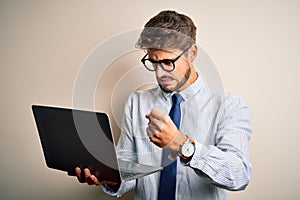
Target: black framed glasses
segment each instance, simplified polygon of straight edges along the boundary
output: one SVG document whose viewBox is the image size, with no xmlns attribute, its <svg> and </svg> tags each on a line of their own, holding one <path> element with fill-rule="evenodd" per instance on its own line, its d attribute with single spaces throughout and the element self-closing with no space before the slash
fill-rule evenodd
<svg viewBox="0 0 300 200">
<path fill-rule="evenodd" d="M 156 60 L 145 58 L 149 55 L 147 53 L 141 60 L 141 61 L 146 68 L 147 70 L 152 71 L 156 71 L 158 64 L 164 71 L 171 72 L 175 69 L 175 63 L 183 54 L 187 52 L 187 51 L 190 47 L 186 49 L 179 55 L 179 56 L 174 59 L 170 59 Z"/>
</svg>

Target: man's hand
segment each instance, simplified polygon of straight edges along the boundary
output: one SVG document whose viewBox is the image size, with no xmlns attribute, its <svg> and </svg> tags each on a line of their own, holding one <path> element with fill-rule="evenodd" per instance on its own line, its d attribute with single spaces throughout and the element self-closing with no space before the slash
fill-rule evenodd
<svg viewBox="0 0 300 200">
<path fill-rule="evenodd" d="M 180 133 L 176 126 L 168 115 L 165 114 L 156 109 L 152 109 L 150 113 L 145 116 L 149 121 L 148 126 L 146 130 L 151 142 L 152 142 L 156 145 L 162 148 L 167 148 L 171 150 L 172 151 L 178 152 L 180 149 L 180 144 L 184 143 L 187 137 L 184 134 Z"/>
<path fill-rule="evenodd" d="M 119 184 L 114 182 L 108 181 L 99 181 L 96 176 L 91 174 L 89 169 L 85 168 L 82 172 L 81 169 L 78 167 L 75 168 L 75 173 L 77 178 L 80 183 L 87 183 L 89 185 L 95 185 L 99 186 L 103 184 L 107 184 L 112 186 L 116 186 Z"/>
</svg>

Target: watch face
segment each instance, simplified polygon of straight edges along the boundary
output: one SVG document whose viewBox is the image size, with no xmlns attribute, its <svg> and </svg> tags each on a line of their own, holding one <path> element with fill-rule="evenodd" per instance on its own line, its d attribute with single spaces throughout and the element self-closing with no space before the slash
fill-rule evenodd
<svg viewBox="0 0 300 200">
<path fill-rule="evenodd" d="M 195 149 L 194 145 L 190 142 L 185 142 L 187 143 L 184 143 L 182 147 L 181 152 L 184 157 L 189 157 L 193 155 L 195 150 Z"/>
</svg>

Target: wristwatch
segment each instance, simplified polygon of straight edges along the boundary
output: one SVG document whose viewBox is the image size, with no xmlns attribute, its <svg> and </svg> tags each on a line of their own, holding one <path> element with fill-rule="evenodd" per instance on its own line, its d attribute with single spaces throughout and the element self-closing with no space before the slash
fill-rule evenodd
<svg viewBox="0 0 300 200">
<path fill-rule="evenodd" d="M 193 155 L 194 155 L 195 149 L 195 141 L 191 138 L 188 136 L 187 135 L 187 139 L 184 143 L 180 145 L 181 147 L 179 153 L 180 158 L 181 158 L 186 161 L 190 161 Z"/>
</svg>

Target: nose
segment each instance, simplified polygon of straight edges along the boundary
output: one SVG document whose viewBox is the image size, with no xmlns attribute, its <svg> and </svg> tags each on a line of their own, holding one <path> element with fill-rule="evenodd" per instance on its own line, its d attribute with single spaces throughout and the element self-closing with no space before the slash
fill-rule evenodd
<svg viewBox="0 0 300 200">
<path fill-rule="evenodd" d="M 156 76 L 159 77 L 160 77 L 166 74 L 167 72 L 164 70 L 163 69 L 161 65 L 159 64 L 158 64 L 155 70 Z"/>
</svg>

